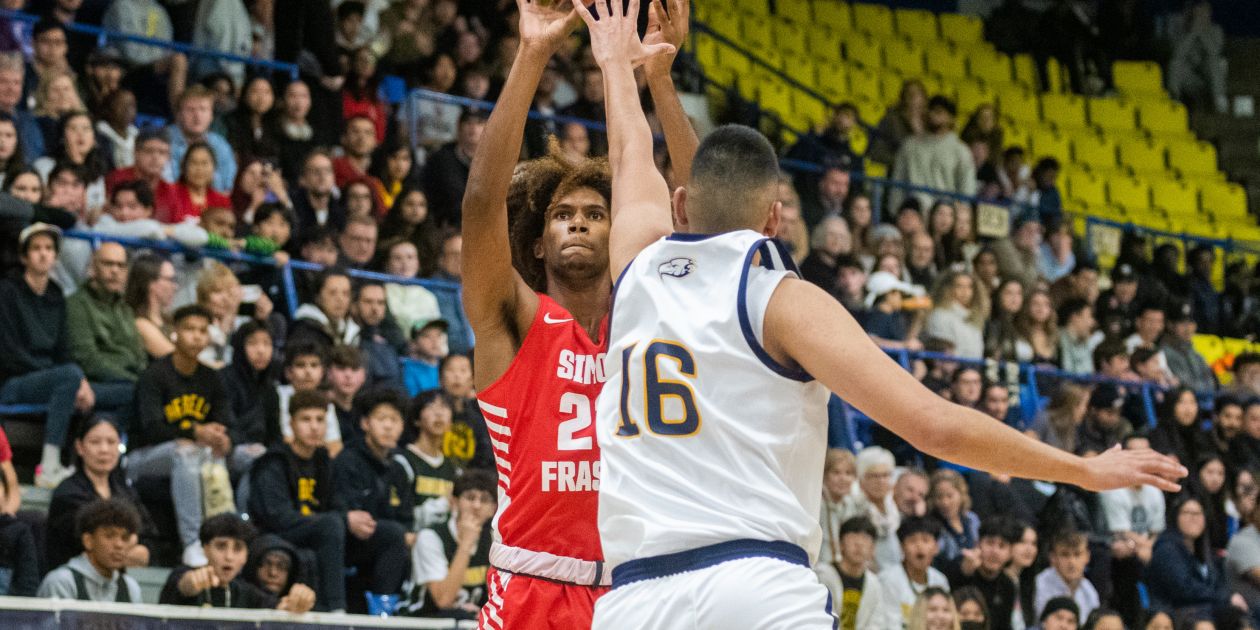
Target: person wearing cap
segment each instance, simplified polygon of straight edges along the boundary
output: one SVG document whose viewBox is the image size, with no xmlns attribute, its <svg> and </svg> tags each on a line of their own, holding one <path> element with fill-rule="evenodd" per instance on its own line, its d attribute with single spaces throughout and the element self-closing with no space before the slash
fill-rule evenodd
<svg viewBox="0 0 1260 630">
<path fill-rule="evenodd" d="M 1038 263 L 1044 232 L 1044 228 L 1034 213 L 1026 212 L 1016 216 L 1010 236 L 994 243 L 993 249 L 998 261 L 999 272 L 1002 278 L 1019 280 L 1027 292 L 1032 290 L 1041 277 Z"/>
<path fill-rule="evenodd" d="M 1116 385 L 1109 383 L 1103 383 L 1096 386 L 1089 399 L 1085 419 L 1078 428 L 1076 449 L 1079 454 L 1097 455 L 1121 443 L 1127 435 L 1132 432 L 1132 428 L 1121 412 L 1124 401 L 1124 395 Z"/>
<path fill-rule="evenodd" d="M 443 358 L 449 354 L 448 335 L 449 323 L 442 319 L 435 319 L 414 326 L 411 334 L 410 355 L 403 359 L 403 383 L 409 395 L 414 396 L 423 391 L 440 387 L 439 367 Z"/>
<path fill-rule="evenodd" d="M 977 190 L 976 170 L 970 150 L 959 138 L 954 130 L 956 111 L 955 103 L 943 95 L 936 95 L 929 99 L 925 130 L 906 139 L 896 154 L 892 178 L 915 185 L 966 195 L 974 195 Z M 897 207 L 906 195 L 904 191 L 894 188 L 890 193 L 890 206 Z M 929 196 L 919 193 L 923 207 L 929 206 L 932 200 Z"/>
<path fill-rule="evenodd" d="M 478 110 L 467 109 L 460 115 L 455 141 L 448 143 L 427 159 L 421 178 L 423 187 L 434 223 L 438 226 L 460 226 L 462 214 L 462 204 L 472 158 L 481 142 L 486 123 L 486 113 Z"/>
<path fill-rule="evenodd" d="M 95 404 L 95 396 L 81 368 L 73 362 L 69 341 L 69 330 L 65 297 L 61 288 L 51 276 L 61 244 L 61 231 L 53 225 L 35 223 L 22 230 L 17 243 L 24 271 L 0 280 L 0 383 L 0 404 L 46 405 L 44 445 L 41 463 L 36 472 L 36 486 L 53 488 L 73 470 L 61 465 L 61 454 L 74 412 L 89 412 Z"/>
<path fill-rule="evenodd" d="M 1115 266 L 1110 273 L 1111 288 L 1104 292 L 1098 297 L 1096 314 L 1099 321 L 1103 324 L 1104 330 L 1109 337 L 1129 334 L 1134 328 L 1139 312 L 1140 304 L 1137 299 L 1139 285 L 1137 272 L 1131 264 L 1122 263 Z"/>
<path fill-rule="evenodd" d="M 1080 608 L 1070 597 L 1056 597 L 1047 602 L 1039 617 L 1041 630 L 1077 630 L 1080 626 Z"/>
<path fill-rule="evenodd" d="M 922 288 L 902 281 L 889 272 L 877 271 L 871 275 L 867 282 L 866 309 L 859 320 L 863 328 L 873 339 L 876 343 L 884 347 L 922 350 L 922 343 L 917 339 L 908 337 L 908 328 L 905 316 L 902 311 L 903 298 L 910 296 L 919 296 L 923 294 Z"/>
<path fill-rule="evenodd" d="M 1203 357 L 1195 349 L 1192 342 L 1197 330 L 1197 325 L 1191 305 L 1187 303 L 1181 303 L 1170 308 L 1167 313 L 1168 327 L 1167 331 L 1161 338 L 1159 346 L 1169 372 L 1182 384 L 1198 391 L 1214 392 L 1217 385 L 1214 373 Z"/>
<path fill-rule="evenodd" d="M 1083 299 L 1073 298 L 1063 303 L 1058 312 L 1060 331 L 1059 348 L 1060 366 L 1065 372 L 1081 374 L 1094 374 L 1093 350 L 1096 346 L 1093 333 L 1095 325 L 1092 306 Z"/>
</svg>

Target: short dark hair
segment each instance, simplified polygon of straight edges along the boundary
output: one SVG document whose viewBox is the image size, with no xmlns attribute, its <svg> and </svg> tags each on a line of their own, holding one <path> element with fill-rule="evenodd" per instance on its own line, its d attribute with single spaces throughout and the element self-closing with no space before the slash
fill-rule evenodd
<svg viewBox="0 0 1260 630">
<path fill-rule="evenodd" d="M 1048 171 L 1057 171 L 1061 170 L 1061 166 L 1058 160 L 1052 157 L 1043 157 L 1034 165 L 1033 174 L 1035 176 Z"/>
<path fill-rule="evenodd" d="M 928 517 L 911 516 L 903 519 L 897 530 L 897 537 L 899 542 L 903 543 L 910 537 L 917 534 L 928 534 L 934 539 L 940 536 L 940 526 L 936 520 Z"/>
<path fill-rule="evenodd" d="M 353 288 L 353 298 L 356 302 L 360 297 L 364 289 L 371 287 L 376 287 L 385 290 L 385 284 L 377 280 L 363 280 Z M 397 241 L 400 242 L 411 242 L 409 241 Z"/>
<path fill-rule="evenodd" d="M 404 418 L 408 410 L 408 404 L 403 395 L 391 387 L 380 386 L 372 389 L 362 394 L 361 398 L 357 401 L 364 416 L 370 415 L 372 411 L 381 406 L 385 405 L 393 407 Z"/>
<path fill-rule="evenodd" d="M 227 538 L 240 540 L 247 546 L 251 543 L 256 535 L 256 530 L 252 525 L 233 513 L 223 513 L 206 519 L 202 524 L 199 531 L 199 539 L 202 545 L 208 545 L 216 538 Z"/>
<path fill-rule="evenodd" d="M 1244 352 L 1236 356 L 1231 369 L 1236 372 L 1242 368 L 1252 364 L 1260 364 L 1260 353 L 1252 352 Z"/>
<path fill-rule="evenodd" d="M 363 357 L 359 347 L 345 344 L 338 344 L 331 349 L 328 356 L 330 365 L 338 368 L 357 369 L 364 367 Z"/>
<path fill-rule="evenodd" d="M 303 410 L 312 408 L 320 410 L 326 410 L 328 406 L 328 398 L 322 391 L 316 390 L 304 390 L 302 391 L 295 391 L 289 401 L 288 412 L 291 417 Z"/>
<path fill-rule="evenodd" d="M 344 268 L 333 266 L 320 271 L 316 278 L 314 289 L 316 294 L 321 293 L 325 287 L 326 283 L 331 279 L 337 277 L 345 277 L 348 281 L 352 279 L 348 273 Z"/>
<path fill-rule="evenodd" d="M 1166 314 L 1166 304 L 1162 303 L 1161 301 L 1152 299 L 1153 300 L 1148 300 L 1140 304 L 1137 312 L 1139 317 L 1153 311 L 1157 311 L 1162 315 Z"/>
<path fill-rule="evenodd" d="M 294 223 L 294 218 L 291 211 L 283 205 L 277 202 L 268 202 L 260 205 L 255 211 L 253 223 L 255 226 L 268 220 L 273 216 L 278 215 L 282 217 L 291 227 Z"/>
<path fill-rule="evenodd" d="M 1088 538 L 1084 533 L 1071 529 L 1056 533 L 1051 539 L 1049 549 L 1052 553 L 1058 549 L 1075 550 L 1088 545 Z"/>
<path fill-rule="evenodd" d="M 1214 403 L 1214 413 L 1219 414 L 1224 407 L 1231 406 L 1238 407 L 1241 412 L 1244 408 L 1243 402 L 1238 398 L 1230 394 L 1221 394 L 1216 399 Z"/>
<path fill-rule="evenodd" d="M 865 271 L 865 268 L 859 258 L 851 254 L 842 254 L 836 258 L 836 270 L 847 268 L 857 269 Z"/>
<path fill-rule="evenodd" d="M 743 215 L 751 202 L 750 196 L 777 185 L 780 170 L 776 153 L 769 141 L 758 131 L 746 126 L 730 124 L 719 127 L 709 134 L 698 147 L 693 160 L 688 208 L 691 221 L 698 230 L 712 232 L 744 228 L 752 217 Z"/>
<path fill-rule="evenodd" d="M 96 500 L 82 506 L 76 513 L 76 529 L 79 536 L 93 533 L 104 527 L 118 527 L 129 533 L 138 533 L 141 526 L 141 519 L 137 510 L 130 502 L 116 498 L 102 500 Z"/>
<path fill-rule="evenodd" d="M 365 4 L 360 0 L 346 0 L 336 7 L 336 17 L 338 21 L 343 20 L 353 15 L 357 15 L 363 17 L 365 13 Z"/>
<path fill-rule="evenodd" d="M 78 166 L 68 162 L 58 162 L 53 167 L 49 173 L 47 179 L 47 186 L 51 186 L 52 182 L 62 173 L 69 173 L 85 185 L 88 179 L 84 174 L 82 166 Z"/>
<path fill-rule="evenodd" d="M 839 536 L 842 540 L 847 534 L 865 534 L 869 536 L 874 540 L 879 538 L 878 530 L 869 517 L 860 515 L 849 518 L 841 524 Z"/>
<path fill-rule="evenodd" d="M 1060 306 L 1058 314 L 1060 325 L 1066 324 L 1072 317 L 1081 313 L 1086 309 L 1092 309 L 1092 305 L 1087 300 L 1079 298 L 1073 298 L 1066 301 Z"/>
<path fill-rule="evenodd" d="M 1105 340 L 1096 347 L 1093 353 L 1093 361 L 1096 369 L 1100 368 L 1103 364 L 1118 356 L 1123 356 L 1127 357 L 1129 353 L 1123 341 L 1116 339 Z"/>
<path fill-rule="evenodd" d="M 952 116 L 956 116 L 957 112 L 957 108 L 954 101 L 943 95 L 938 94 L 930 98 L 928 104 L 928 109 L 942 109 L 949 113 Z"/>
<path fill-rule="evenodd" d="M 1159 354 L 1159 350 L 1151 347 L 1140 347 L 1135 349 L 1130 358 L 1130 366 L 1135 369 L 1137 365 L 1147 362 L 1154 358 Z"/>
<path fill-rule="evenodd" d="M 994 537 L 1003 539 L 1010 544 L 1017 543 L 1022 537 L 1024 526 L 1014 518 L 1004 515 L 995 515 L 985 519 L 981 522 L 978 532 L 978 539 Z"/>
<path fill-rule="evenodd" d="M 491 471 L 482 469 L 468 469 L 455 479 L 453 486 L 453 495 L 457 498 L 468 491 L 475 490 L 483 491 L 492 497 L 497 497 L 497 478 Z"/>
<path fill-rule="evenodd" d="M 454 360 L 465 359 L 469 361 L 470 365 L 472 364 L 472 355 L 461 353 L 450 353 L 439 360 L 439 374 L 446 368 L 448 364 Z"/>
<path fill-rule="evenodd" d="M 117 203 L 118 194 L 127 191 L 133 192 L 138 202 L 143 206 L 150 209 L 154 209 L 154 195 L 152 189 L 148 183 L 139 179 L 128 181 L 116 185 L 110 195 L 110 202 Z"/>
<path fill-rule="evenodd" d="M 139 148 L 148 142 L 156 140 L 166 144 L 169 148 L 170 142 L 161 127 L 145 127 L 139 131 L 135 143 L 135 147 Z"/>
<path fill-rule="evenodd" d="M 179 308 L 175 311 L 172 317 L 172 323 L 178 326 L 183 320 L 193 317 L 198 317 L 204 319 L 208 322 L 213 320 L 212 314 L 203 305 L 192 303 Z"/>
<path fill-rule="evenodd" d="M 67 28 L 59 21 L 51 17 L 44 17 L 35 22 L 32 28 L 32 39 L 37 39 L 44 33 L 55 30 L 59 30 L 65 33 Z"/>
<path fill-rule="evenodd" d="M 314 244 L 324 243 L 331 247 L 336 247 L 336 239 L 335 234 L 329 226 L 311 226 L 302 230 L 300 241 L 303 247 Z M 256 217 L 255 224 L 259 221 Z"/>
<path fill-rule="evenodd" d="M 284 355 L 283 367 L 287 368 L 292 366 L 298 358 L 306 356 L 313 356 L 317 357 L 322 365 L 326 366 L 328 363 L 328 355 L 323 346 L 312 341 L 290 344 L 286 349 Z"/>
<path fill-rule="evenodd" d="M 836 105 L 833 109 L 833 115 L 847 112 L 853 114 L 856 118 L 859 113 L 855 104 L 850 101 L 845 101 Z"/>
</svg>

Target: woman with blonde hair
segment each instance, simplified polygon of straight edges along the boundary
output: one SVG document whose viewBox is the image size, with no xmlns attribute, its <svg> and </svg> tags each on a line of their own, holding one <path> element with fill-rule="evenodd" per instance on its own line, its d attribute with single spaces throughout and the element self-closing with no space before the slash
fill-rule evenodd
<svg viewBox="0 0 1260 630">
<path fill-rule="evenodd" d="M 912 610 L 907 626 L 907 630 L 960 630 L 960 624 L 955 604 L 947 591 L 938 587 L 928 587 L 918 598 Z"/>
<path fill-rule="evenodd" d="M 941 522 L 942 527 L 937 558 L 944 561 L 953 561 L 962 555 L 963 550 L 975 548 L 978 543 L 979 518 L 971 509 L 971 501 L 967 482 L 957 471 L 946 468 L 937 469 L 931 476 L 927 501 L 932 516 Z"/>
<path fill-rule="evenodd" d="M 850 450 L 839 448 L 829 448 L 825 454 L 821 522 L 824 538 L 822 552 L 818 561 L 827 563 L 838 561 L 840 554 L 840 527 L 848 518 L 862 513 L 854 494 L 854 483 L 857 477 L 856 458 Z"/>
<path fill-rule="evenodd" d="M 934 307 L 928 316 L 924 332 L 925 336 L 943 339 L 954 344 L 956 354 L 961 357 L 978 359 L 984 356 L 984 327 L 988 318 L 989 308 L 987 291 L 978 290 L 979 282 L 972 274 L 963 269 L 950 269 L 939 278 L 932 294 Z"/>
<path fill-rule="evenodd" d="M 229 268 L 218 262 L 211 262 L 197 275 L 196 302 L 210 311 L 213 318 L 209 327 L 210 344 L 200 356 L 201 362 L 218 369 L 232 361 L 231 340 L 237 329 L 252 318 L 239 313 L 244 297 L 244 292 L 240 282 Z M 254 312 L 253 318 L 269 325 L 273 307 L 265 293 L 261 293 L 253 304 Z M 272 330 L 273 337 L 279 332 Z"/>
<path fill-rule="evenodd" d="M 1049 445 L 1068 452 L 1076 452 L 1078 427 L 1085 418 L 1090 391 L 1088 387 L 1072 383 L 1064 383 L 1051 398 L 1049 404 L 1027 432 L 1031 436 Z"/>
<path fill-rule="evenodd" d="M 88 111 L 77 89 L 75 74 L 69 70 L 50 71 L 41 75 L 35 91 L 35 103 L 34 112 L 44 140 L 44 146 L 49 150 L 56 146 L 59 138 L 57 126 L 62 117 L 73 112 Z"/>
</svg>

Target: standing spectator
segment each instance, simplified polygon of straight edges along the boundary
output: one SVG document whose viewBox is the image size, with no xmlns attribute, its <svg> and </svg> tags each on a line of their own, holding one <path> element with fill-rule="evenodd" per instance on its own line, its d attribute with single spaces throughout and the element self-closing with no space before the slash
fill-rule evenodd
<svg viewBox="0 0 1260 630">
<path fill-rule="evenodd" d="M 1175 503 L 1170 512 L 1169 526 L 1158 538 L 1144 576 L 1153 609 L 1167 611 L 1175 616 L 1187 612 L 1212 613 L 1232 607 L 1246 608 L 1243 596 L 1231 591 L 1222 561 L 1210 551 L 1203 505 L 1195 498 L 1185 497 Z"/>
<path fill-rule="evenodd" d="M 895 460 L 891 452 L 879 447 L 867 447 L 858 453 L 856 463 L 858 485 L 855 494 L 856 514 L 866 515 L 879 531 L 877 539 L 873 566 L 882 571 L 887 568 L 896 566 L 901 560 L 902 554 L 898 544 L 899 536 L 900 514 L 893 500 L 891 490 Z M 934 542 L 933 557 L 936 552 Z"/>
<path fill-rule="evenodd" d="M 1101 604 L 1095 586 L 1084 575 L 1090 556 L 1086 535 L 1075 531 L 1059 533 L 1051 542 L 1049 550 L 1050 566 L 1037 575 L 1035 608 L 1039 616 L 1044 616 L 1053 598 L 1064 597 L 1073 600 L 1079 608 L 1081 614 L 1086 616 Z"/>
<path fill-rule="evenodd" d="M 105 179 L 107 192 L 112 195 L 113 190 L 122 183 L 139 180 L 147 184 L 154 197 L 154 216 L 162 220 L 171 217 L 179 200 L 175 185 L 163 180 L 163 171 L 170 158 L 170 143 L 162 133 L 146 129 L 138 134 L 135 141 L 135 160 L 133 165 L 112 170 Z"/>
<path fill-rule="evenodd" d="M 460 300 L 458 292 L 449 290 L 436 291 L 442 319 L 448 322 L 448 342 L 451 353 L 470 354 L 473 346 L 472 330 Z M 457 284 L 462 280 L 462 235 L 457 231 L 447 231 L 441 239 L 440 253 L 438 259 L 437 269 L 432 276 L 434 280 Z"/>
<path fill-rule="evenodd" d="M 493 474 L 483 471 L 468 471 L 455 480 L 453 494 L 455 505 L 448 519 L 420 530 L 412 554 L 412 569 L 403 610 L 418 616 L 437 616 L 461 619 L 474 619 L 487 600 L 485 574 L 489 568 L 493 528 L 487 526 L 497 507 L 496 481 Z"/>
<path fill-rule="evenodd" d="M 79 510 L 76 518 L 78 534 L 84 551 L 45 576 L 36 597 L 110 602 L 137 603 L 142 602 L 140 586 L 134 578 L 124 572 L 128 553 L 141 526 L 140 516 L 129 502 L 114 499 L 89 503 Z"/>
<path fill-rule="evenodd" d="M 179 179 L 175 186 L 175 204 L 168 216 L 158 218 L 165 223 L 179 223 L 190 218 L 199 218 L 208 208 L 232 208 L 232 203 L 229 197 L 215 189 L 216 175 L 216 153 L 208 144 L 201 142 L 194 142 L 185 151 L 181 165 Z"/>
<path fill-rule="evenodd" d="M 314 129 L 309 120 L 312 103 L 311 90 L 307 83 L 301 80 L 290 81 L 284 88 L 281 106 L 271 122 L 279 151 L 279 164 L 286 179 L 297 180 L 304 175 L 304 166 L 310 153 L 317 145 Z M 328 177 L 331 183 L 331 171 Z"/>
<path fill-rule="evenodd" d="M 69 334 L 69 349 L 72 358 L 82 369 L 94 392 L 97 411 L 111 414 L 122 427 L 127 428 L 131 419 L 135 384 L 148 363 L 130 307 L 125 303 L 123 295 L 127 278 L 127 251 L 118 243 L 104 242 L 93 255 L 88 280 L 75 294 L 66 299 L 66 322 Z"/>
<path fill-rule="evenodd" d="M 45 155 L 46 148 L 41 131 L 33 115 L 23 107 L 23 88 L 26 70 L 21 54 L 16 52 L 0 53 L 0 111 L 13 117 L 22 140 L 25 154 L 29 161 Z"/>
<path fill-rule="evenodd" d="M 358 348 L 362 351 L 368 382 L 371 387 L 386 386 L 401 390 L 403 386 L 400 358 L 394 343 L 386 328 L 396 330 L 397 325 L 388 321 L 391 316 L 387 304 L 387 288 L 379 282 L 366 281 L 355 290 L 352 314 L 359 327 L 357 342 Z"/>
<path fill-rule="evenodd" d="M 923 82 L 917 79 L 908 79 L 902 85 L 897 103 L 889 108 L 881 120 L 872 136 L 868 156 L 871 160 L 891 167 L 902 145 L 910 137 L 921 134 L 924 130 L 927 122 L 928 97 Z"/>
<path fill-rule="evenodd" d="M 18 246 L 24 272 L 0 280 L 0 373 L 4 380 L 0 390 L 0 403 L 47 405 L 42 459 L 36 474 L 36 486 L 53 488 L 74 471 L 61 464 L 61 451 L 68 433 L 73 412 L 89 412 L 95 404 L 95 394 L 79 366 L 73 363 L 70 351 L 66 304 L 62 290 L 51 277 L 61 242 L 61 230 L 43 223 L 34 223 L 21 231 Z"/>
<path fill-rule="evenodd" d="M 192 37 L 192 45 L 222 53 L 245 57 L 250 57 L 253 43 L 252 25 L 245 3 L 241 0 L 200 0 L 197 4 L 197 10 Z M 243 63 L 205 55 L 194 57 L 193 76 L 204 77 L 216 73 L 225 73 L 235 87 L 243 85 L 245 78 L 245 67 Z"/>
<path fill-rule="evenodd" d="M 926 336 L 944 339 L 954 344 L 956 353 L 963 358 L 982 358 L 984 354 L 983 326 L 988 316 L 988 296 L 983 292 L 978 291 L 975 277 L 964 271 L 951 270 L 940 277 L 933 291 L 934 309 L 929 313 L 924 332 Z"/>
<path fill-rule="evenodd" d="M 1220 334 L 1222 321 L 1222 301 L 1220 293 L 1216 291 L 1212 281 L 1213 270 L 1215 262 L 1215 251 L 1211 246 L 1201 245 L 1191 250 L 1187 257 L 1187 283 L 1190 293 L 1192 312 L 1198 325 L 1198 332 L 1205 334 Z"/>
<path fill-rule="evenodd" d="M 852 247 L 852 238 L 845 220 L 837 216 L 827 216 L 818 223 L 811 233 L 810 251 L 800 266 L 802 278 L 829 292 L 834 288 L 838 269 L 836 263 L 839 256 L 851 253 Z"/>
<path fill-rule="evenodd" d="M 1172 97 L 1193 106 L 1210 106 L 1218 113 L 1227 113 L 1229 107 L 1226 90 L 1227 62 L 1224 53 L 1224 34 L 1222 28 L 1212 21 L 1212 5 L 1205 0 L 1191 4 L 1183 31 L 1174 38 L 1174 46 L 1168 69 L 1168 88 Z"/>
<path fill-rule="evenodd" d="M 222 135 L 209 129 L 214 118 L 213 108 L 215 96 L 209 89 L 198 85 L 194 85 L 180 94 L 175 113 L 175 123 L 167 127 L 166 134 L 170 144 L 170 159 L 163 173 L 164 180 L 172 181 L 179 180 L 186 162 L 185 155 L 194 144 L 203 143 L 209 146 L 213 164 L 212 172 L 213 178 L 208 186 L 218 191 L 230 191 L 237 173 L 237 165 L 232 147 Z"/>
<path fill-rule="evenodd" d="M 936 520 L 925 517 L 912 517 L 904 520 L 896 530 L 904 561 L 881 569 L 879 576 L 886 596 L 884 616 L 886 627 L 898 628 L 909 622 L 916 602 L 921 595 L 926 596 L 933 588 L 948 592 L 949 583 L 945 575 L 931 566 L 938 552 L 939 525 Z"/>
<path fill-rule="evenodd" d="M 316 148 L 303 161 L 302 172 L 299 189 L 293 197 L 294 211 L 297 221 L 297 227 L 300 233 L 318 227 L 328 227 L 339 232 L 346 226 L 346 209 L 337 195 L 333 163 L 332 159 L 327 152 Z"/>
<path fill-rule="evenodd" d="M 278 112 L 275 108 L 275 88 L 268 77 L 261 75 L 256 75 L 246 79 L 241 90 L 241 97 L 236 108 L 223 119 L 228 131 L 226 137 L 231 145 L 237 151 L 238 159 L 242 164 L 254 159 L 275 160 L 279 158 L 279 140 L 276 127 L 270 123 Z"/>
<path fill-rule="evenodd" d="M 907 138 L 898 151 L 894 163 L 893 178 L 911 184 L 964 195 L 974 195 L 977 187 L 976 171 L 970 151 L 953 130 L 957 106 L 949 99 L 938 94 L 929 101 L 925 128 L 924 132 Z M 890 193 L 890 205 L 897 207 L 906 194 L 898 189 Z M 924 207 L 932 202 L 929 196 L 918 193 Z"/>
<path fill-rule="evenodd" d="M 997 257 L 999 272 L 1003 278 L 1012 278 L 1020 281 L 1027 290 L 1031 290 L 1039 280 L 1038 260 L 1044 231 L 1044 227 L 1036 217 L 1030 214 L 1021 214 L 1015 221 L 1012 234 L 994 244 L 993 249 Z"/>
<path fill-rule="evenodd" d="M 942 527 L 939 539 L 939 550 L 936 560 L 937 566 L 947 566 L 975 548 L 978 542 L 980 520 L 971 509 L 971 500 L 966 481 L 958 472 L 951 469 L 942 468 L 932 473 L 930 489 L 927 499 L 931 515 L 938 520 Z"/>
<path fill-rule="evenodd" d="M 342 106 L 343 116 L 348 127 L 350 121 L 360 117 L 370 120 L 373 124 L 377 143 L 384 141 L 386 129 L 389 122 L 388 106 L 379 96 L 380 76 L 377 72 L 377 56 L 369 47 L 363 46 L 351 52 L 350 67 L 345 86 L 342 91 Z"/>
<path fill-rule="evenodd" d="M 1059 310 L 1060 333 L 1058 343 L 1058 353 L 1061 368 L 1066 372 L 1080 374 L 1094 374 L 1093 350 L 1095 345 L 1092 340 L 1095 323 L 1092 306 L 1085 300 L 1074 298 L 1063 303 Z"/>
<path fill-rule="evenodd" d="M 840 628 L 857 628 L 879 630 L 894 630 L 901 625 L 890 624 L 886 612 L 889 606 L 883 584 L 868 567 L 873 555 L 874 545 L 878 532 L 867 517 L 856 516 L 843 522 L 839 530 L 839 552 L 833 563 L 816 567 L 820 580 L 828 589 L 837 610 Z"/>
<path fill-rule="evenodd" d="M 1216 378 L 1211 368 L 1194 347 L 1193 338 L 1199 329 L 1190 304 L 1180 304 L 1170 308 L 1167 315 L 1168 325 L 1167 333 L 1160 337 L 1159 349 L 1167 364 L 1168 370 L 1177 381 L 1197 391 L 1211 392 L 1216 389 Z"/>
<path fill-rule="evenodd" d="M 442 453 L 444 437 L 451 426 L 452 410 L 449 402 L 437 389 L 420 394 L 412 403 L 407 433 L 412 436 L 412 441 L 397 451 L 393 457 L 405 470 L 414 492 L 415 526 L 419 531 L 431 526 L 444 523 L 451 509 L 449 501 L 457 474 L 456 464 Z"/>
<path fill-rule="evenodd" d="M 203 492 L 218 489 L 213 486 L 203 487 L 203 465 L 224 460 L 233 454 L 234 437 L 228 430 L 234 426 L 230 402 L 221 380 L 215 371 L 199 362 L 198 357 L 208 344 L 211 316 L 202 306 L 190 305 L 177 310 L 174 317 L 175 351 L 167 357 L 152 362 L 137 382 L 139 425 L 131 434 L 128 472 L 130 480 L 168 478 L 181 542 L 184 546 L 183 559 L 187 566 L 203 566 L 207 562 L 198 541 L 198 531 L 204 517 Z M 238 472 L 248 463 L 248 459 L 238 452 L 230 463 Z"/>
<path fill-rule="evenodd" d="M 445 145 L 427 160 L 422 177 L 422 185 L 430 204 L 430 210 L 438 226 L 459 227 L 462 214 L 462 203 L 472 157 L 481 141 L 486 124 L 486 113 L 468 108 L 460 116 L 455 141 Z"/>
</svg>

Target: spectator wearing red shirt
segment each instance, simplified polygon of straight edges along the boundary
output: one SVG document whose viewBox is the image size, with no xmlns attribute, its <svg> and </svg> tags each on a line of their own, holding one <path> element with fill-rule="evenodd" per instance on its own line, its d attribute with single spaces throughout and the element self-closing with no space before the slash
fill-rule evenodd
<svg viewBox="0 0 1260 630">
<path fill-rule="evenodd" d="M 154 217 L 165 223 L 178 203 L 178 193 L 174 185 L 162 179 L 162 172 L 170 157 L 170 143 L 160 131 L 146 130 L 141 132 L 137 138 L 135 147 L 135 162 L 133 166 L 113 170 L 106 177 L 107 194 L 112 196 L 113 190 L 120 184 L 131 181 L 142 180 L 148 183 L 154 194 Z"/>
<path fill-rule="evenodd" d="M 378 144 L 375 133 L 375 126 L 369 117 L 357 116 L 348 119 L 342 138 L 343 155 L 333 160 L 334 175 L 336 184 L 339 188 L 343 188 L 351 181 L 369 178 L 374 190 L 381 190 L 384 186 L 375 178 L 368 174 L 372 155 Z M 376 206 L 383 205 L 378 198 Z"/>
<path fill-rule="evenodd" d="M 381 99 L 378 92 L 380 80 L 377 70 L 377 57 L 369 47 L 361 47 L 354 51 L 351 61 L 351 68 L 342 92 L 342 108 L 344 120 L 348 123 L 355 118 L 363 117 L 372 121 L 375 128 L 375 136 L 377 143 L 384 142 L 388 118 L 388 106 Z"/>
<path fill-rule="evenodd" d="M 178 223 L 190 218 L 199 218 L 204 210 L 211 207 L 232 208 L 231 198 L 211 188 L 215 174 L 215 154 L 208 144 L 196 142 L 188 148 L 181 165 L 181 178 L 174 186 L 177 196 L 175 205 L 167 220 L 158 219 L 168 223 Z"/>
<path fill-rule="evenodd" d="M 5 490 L 0 496 L 0 514 L 16 514 L 20 507 L 21 497 L 17 476 L 12 462 L 13 456 L 11 446 L 3 429 L 0 427 L 0 483 Z"/>
</svg>

